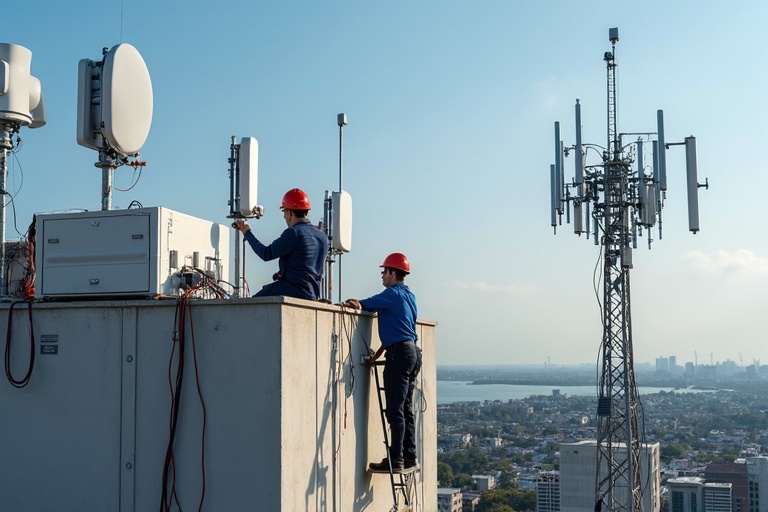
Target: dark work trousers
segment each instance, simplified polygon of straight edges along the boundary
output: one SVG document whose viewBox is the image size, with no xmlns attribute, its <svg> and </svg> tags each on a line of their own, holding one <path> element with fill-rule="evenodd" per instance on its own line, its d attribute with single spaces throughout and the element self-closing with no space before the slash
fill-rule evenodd
<svg viewBox="0 0 768 512">
<path fill-rule="evenodd" d="M 316 300 L 316 298 L 308 293 L 296 288 L 283 279 L 280 279 L 264 285 L 260 291 L 253 295 L 253 297 L 284 296 L 293 297 L 311 300 Z"/>
<path fill-rule="evenodd" d="M 386 415 L 390 428 L 390 457 L 392 461 L 416 460 L 416 433 L 414 417 L 413 398 L 417 376 L 420 372 L 422 361 L 420 349 L 416 347 L 413 341 L 401 341 L 386 348 L 384 373 L 383 374 L 386 404 Z"/>
</svg>

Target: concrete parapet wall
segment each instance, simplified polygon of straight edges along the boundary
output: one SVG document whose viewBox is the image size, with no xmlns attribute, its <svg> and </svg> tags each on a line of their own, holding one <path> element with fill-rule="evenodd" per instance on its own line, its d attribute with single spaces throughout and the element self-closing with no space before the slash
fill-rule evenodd
<svg viewBox="0 0 768 512">
<path fill-rule="evenodd" d="M 303 300 L 279 297 L 194 301 L 187 312 L 182 388 L 174 447 L 175 479 L 168 478 L 183 509 L 196 509 L 205 490 L 203 510 L 315 511 L 389 511 L 394 503 L 388 475 L 367 473 L 367 463 L 385 457 L 383 434 L 371 368 L 360 363 L 362 354 L 379 346 L 375 317 Z M 32 317 L 37 356 L 28 386 L 18 389 L 0 378 L 0 511 L 144 511 L 160 509 L 163 470 L 172 408 L 171 387 L 180 361 L 173 342 L 178 312 L 174 301 L 95 301 L 33 304 Z M 420 322 L 418 328 L 424 361 L 417 398 L 417 412 L 421 471 L 414 476 L 415 510 L 436 511 L 436 404 L 435 323 Z M 10 367 L 16 380 L 24 376 L 29 362 L 29 321 L 24 303 L 15 307 L 11 332 Z M 8 304 L 0 306 L 0 325 L 8 325 Z"/>
</svg>

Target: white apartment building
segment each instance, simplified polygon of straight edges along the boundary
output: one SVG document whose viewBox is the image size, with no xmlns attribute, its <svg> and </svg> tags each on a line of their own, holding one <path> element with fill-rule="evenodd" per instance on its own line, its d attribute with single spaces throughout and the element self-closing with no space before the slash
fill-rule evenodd
<svg viewBox="0 0 768 512">
<path fill-rule="evenodd" d="M 437 512 L 462 512 L 462 493 L 460 489 L 452 488 L 437 488 Z"/>
<path fill-rule="evenodd" d="M 681 477 L 668 480 L 667 484 L 669 492 L 669 512 L 702 512 L 703 498 L 702 492 L 704 479 L 699 477 Z"/>
<path fill-rule="evenodd" d="M 703 486 L 703 496 L 704 512 L 732 512 L 732 484 L 723 482 L 705 482 Z"/>
<path fill-rule="evenodd" d="M 495 477 L 491 475 L 471 475 L 472 480 L 473 488 L 478 491 L 490 490 L 494 488 L 496 484 Z"/>
<path fill-rule="evenodd" d="M 556 471 L 549 471 L 539 473 L 536 483 L 536 512 L 560 512 L 561 508 L 560 485 L 560 474 Z"/>
<path fill-rule="evenodd" d="M 595 490 L 597 455 L 597 440 L 584 440 L 573 443 L 562 443 L 560 451 L 560 505 L 562 512 L 594 512 L 596 499 Z M 660 512 L 660 443 L 643 443 L 641 447 L 640 460 L 640 477 L 643 491 L 642 508 L 645 512 Z M 616 457 L 626 457 L 627 451 L 625 445 L 619 445 L 616 453 Z M 619 495 L 617 499 L 627 499 Z"/>
<path fill-rule="evenodd" d="M 724 482 L 708 482 L 700 477 L 681 477 L 670 479 L 667 483 L 669 494 L 669 502 L 670 512 L 732 512 L 732 484 Z"/>
</svg>

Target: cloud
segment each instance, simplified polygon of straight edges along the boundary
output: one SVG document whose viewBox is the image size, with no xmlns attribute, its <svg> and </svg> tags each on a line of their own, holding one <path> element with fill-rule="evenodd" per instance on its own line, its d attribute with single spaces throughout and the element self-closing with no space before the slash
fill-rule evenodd
<svg viewBox="0 0 768 512">
<path fill-rule="evenodd" d="M 460 282 L 454 282 L 454 286 L 464 289 L 469 289 L 482 292 L 496 292 L 514 294 L 530 294 L 535 292 L 535 287 L 531 285 L 515 285 L 491 284 L 479 281 L 475 281 L 470 283 Z"/>
<path fill-rule="evenodd" d="M 753 278 L 763 278 L 768 277 L 768 258 L 762 257 L 748 250 L 741 249 L 729 252 L 721 249 L 712 254 L 707 254 L 700 251 L 692 251 L 682 258 L 689 262 L 695 270 L 708 275 L 716 275 L 720 274 L 746 276 Z"/>
</svg>

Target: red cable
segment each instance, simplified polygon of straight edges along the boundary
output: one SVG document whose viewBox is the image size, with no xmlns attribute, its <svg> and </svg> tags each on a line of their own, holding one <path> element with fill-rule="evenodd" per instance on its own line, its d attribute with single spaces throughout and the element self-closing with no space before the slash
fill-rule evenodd
<svg viewBox="0 0 768 512">
<path fill-rule="evenodd" d="M 170 424 L 171 436 L 166 454 L 166 460 L 164 468 L 163 493 L 161 505 L 161 512 L 170 512 L 171 506 L 174 500 L 180 511 L 181 508 L 176 491 L 176 475 L 175 458 L 173 454 L 173 444 L 179 416 L 178 409 L 182 387 L 184 350 L 186 338 L 186 322 L 187 314 L 189 315 L 190 333 L 192 342 L 193 358 L 196 385 L 202 410 L 201 454 L 202 488 L 198 511 L 202 511 L 206 490 L 205 457 L 205 438 L 207 413 L 200 383 L 193 324 L 190 299 L 195 292 L 201 288 L 211 284 L 208 279 L 204 278 L 197 285 L 190 288 L 180 297 L 177 330 L 177 338 L 174 342 L 169 363 L 168 380 L 171 393 L 171 413 Z M 177 340 L 179 348 L 175 387 L 172 376 L 173 360 L 176 350 Z M 169 496 L 166 488 L 169 472 L 172 482 Z"/>
<path fill-rule="evenodd" d="M 201 496 L 199 504 L 198 512 L 201 512 L 206 492 L 205 454 L 205 437 L 207 413 L 199 379 L 199 372 L 196 354 L 196 348 L 194 332 L 194 327 L 192 317 L 191 306 L 187 306 L 189 309 L 189 319 L 192 344 L 193 361 L 195 370 L 195 380 L 202 411 L 201 453 L 201 465 L 202 485 Z"/>
<path fill-rule="evenodd" d="M 173 448 L 178 418 L 178 410 L 180 401 L 181 385 L 183 380 L 184 348 L 185 344 L 184 339 L 184 296 L 181 296 L 179 310 L 179 324 L 181 328 L 176 331 L 177 337 L 174 341 L 169 366 L 169 386 L 171 390 L 171 401 L 170 434 L 163 469 L 161 512 L 170 512 L 171 504 L 175 501 L 180 510 L 180 507 L 176 491 L 176 476 L 175 459 L 173 453 Z M 172 379 L 173 357 L 176 352 L 176 342 L 179 346 L 175 388 Z M 169 473 L 172 482 L 170 492 L 168 492 L 168 483 Z"/>
</svg>

